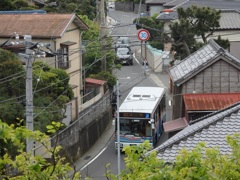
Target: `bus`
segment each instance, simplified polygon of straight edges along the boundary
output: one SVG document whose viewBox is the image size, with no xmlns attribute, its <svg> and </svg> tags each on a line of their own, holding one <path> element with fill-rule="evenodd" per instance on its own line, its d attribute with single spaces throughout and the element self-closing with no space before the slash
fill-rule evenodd
<svg viewBox="0 0 240 180">
<path fill-rule="evenodd" d="M 163 124 L 166 120 L 166 109 L 165 96 L 165 92 L 164 88 L 158 87 L 133 87 L 132 89 L 126 98 L 122 103 L 117 113 L 119 113 L 119 126 L 120 132 L 119 130 L 120 138 L 120 149 L 126 146 L 138 146 L 146 140 L 148 140 L 152 147 L 155 147 L 163 131 Z M 115 148 L 118 149 L 118 140 L 117 136 L 118 132 L 117 126 L 118 122 L 118 116 L 115 122 Z"/>
</svg>

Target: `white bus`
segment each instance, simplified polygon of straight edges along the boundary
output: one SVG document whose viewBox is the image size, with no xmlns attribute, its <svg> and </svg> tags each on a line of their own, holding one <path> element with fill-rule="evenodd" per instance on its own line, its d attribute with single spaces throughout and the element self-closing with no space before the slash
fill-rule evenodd
<svg viewBox="0 0 240 180">
<path fill-rule="evenodd" d="M 166 118 L 165 93 L 164 88 L 158 87 L 134 87 L 130 92 L 119 108 L 120 138 L 120 150 L 124 147 L 129 145 L 131 146 L 138 145 L 142 143 L 146 140 L 148 140 L 150 144 L 154 147 L 162 133 L 163 129 L 162 125 Z M 117 119 L 116 117 L 115 130 L 115 148 L 118 149 L 117 126 Z"/>
</svg>

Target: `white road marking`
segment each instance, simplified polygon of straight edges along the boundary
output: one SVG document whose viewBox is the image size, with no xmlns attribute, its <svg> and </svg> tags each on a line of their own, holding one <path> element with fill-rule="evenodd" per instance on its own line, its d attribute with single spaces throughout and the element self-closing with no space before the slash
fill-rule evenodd
<svg viewBox="0 0 240 180">
<path fill-rule="evenodd" d="M 138 64 L 140 64 L 136 57 L 135 58 L 135 54 L 134 52 L 133 56 L 135 60 Z"/>
<path fill-rule="evenodd" d="M 106 148 L 102 148 L 104 149 L 94 158 L 83 167 L 79 170 L 83 170 L 85 168 L 94 161 L 105 151 L 107 147 L 104 147 Z"/>
</svg>

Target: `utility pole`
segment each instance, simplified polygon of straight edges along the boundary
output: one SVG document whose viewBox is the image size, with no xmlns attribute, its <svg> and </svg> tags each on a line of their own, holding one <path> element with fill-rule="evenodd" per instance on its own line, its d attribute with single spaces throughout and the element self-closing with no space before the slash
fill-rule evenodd
<svg viewBox="0 0 240 180">
<path fill-rule="evenodd" d="M 117 143 L 118 141 L 117 145 L 118 143 L 117 156 L 117 160 L 118 164 L 117 162 L 118 166 L 116 167 L 118 167 L 117 172 L 118 172 L 117 177 L 118 180 L 120 180 L 120 125 L 119 110 L 119 82 L 117 78 L 116 91 L 117 89 Z"/>
<path fill-rule="evenodd" d="M 102 47 L 101 45 L 102 51 L 102 71 L 106 71 L 106 57 L 105 42 L 106 28 L 105 30 L 106 26 L 105 28 L 106 24 L 105 19 L 105 7 L 104 0 L 100 0 L 100 14 L 101 22 L 100 26 L 101 30 L 101 43 Z"/>
<path fill-rule="evenodd" d="M 19 53 L 19 55 L 23 57 L 25 59 L 26 67 L 26 127 L 27 129 L 32 131 L 34 130 L 33 113 L 33 99 L 32 80 L 33 82 L 32 73 L 32 68 L 33 60 L 34 58 L 43 57 L 54 57 L 55 55 L 51 53 L 47 53 L 46 55 L 46 52 L 37 50 L 36 52 L 33 50 L 42 46 L 48 47 L 51 45 L 47 43 L 33 43 L 32 40 L 32 36 L 30 35 L 24 35 L 24 40 L 23 44 L 24 44 L 26 49 L 25 52 L 26 53 Z M 30 153 L 34 155 L 34 142 L 31 138 L 27 138 L 26 143 L 26 152 Z M 19 39 L 19 37 L 20 36 L 16 35 L 17 38 L 15 39 Z M 17 42 L 18 44 L 20 43 L 18 42 Z"/>
<path fill-rule="evenodd" d="M 25 54 L 20 53 L 19 55 L 24 57 L 26 62 L 26 125 L 27 129 L 32 131 L 34 130 L 33 121 L 33 101 L 32 82 L 32 74 L 33 52 L 30 48 L 32 45 L 32 39 L 31 35 L 25 35 L 24 38 L 24 43 L 26 50 L 25 49 Z M 34 147 L 34 143 L 32 139 L 31 138 L 27 138 L 26 143 L 26 150 L 27 152 L 31 152 L 32 151 Z"/>
</svg>

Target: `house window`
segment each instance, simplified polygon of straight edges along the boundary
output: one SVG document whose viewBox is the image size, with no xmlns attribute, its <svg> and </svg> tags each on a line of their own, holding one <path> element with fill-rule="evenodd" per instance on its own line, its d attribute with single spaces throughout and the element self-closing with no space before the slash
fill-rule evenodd
<svg viewBox="0 0 240 180">
<path fill-rule="evenodd" d="M 70 67 L 69 56 L 69 47 L 67 46 L 61 46 L 61 48 L 59 50 L 58 62 L 59 68 L 66 69 L 68 69 Z"/>
</svg>

